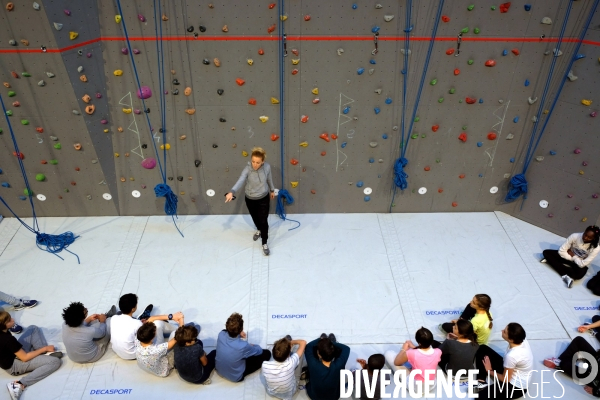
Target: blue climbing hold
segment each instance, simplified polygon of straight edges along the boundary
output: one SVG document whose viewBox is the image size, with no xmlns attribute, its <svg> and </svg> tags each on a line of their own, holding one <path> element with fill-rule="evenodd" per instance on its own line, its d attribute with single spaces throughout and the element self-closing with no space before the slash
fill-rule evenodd
<svg viewBox="0 0 600 400">
<path fill-rule="evenodd" d="M 384 133 L 382 136 L 383 139 L 387 139 L 388 137 L 388 135 Z"/>
<path fill-rule="evenodd" d="M 480 98 L 479 100 L 479 104 L 483 104 L 484 100 L 483 102 L 483 99 Z"/>
<path fill-rule="evenodd" d="M 0 170 L 0 174 L 4 173 L 3 172 L 1 168 Z"/>
<path fill-rule="evenodd" d="M 482 147 L 483 143 L 481 142 L 477 142 L 477 147 Z"/>
<path fill-rule="evenodd" d="M 526 87 L 530 85 L 530 82 L 527 78 L 524 83 L 524 87 L 525 85 Z"/>
<path fill-rule="evenodd" d="M 530 11 L 532 6 L 530 5 L 532 4 L 525 4 L 524 7 L 525 11 Z"/>
<path fill-rule="evenodd" d="M 513 163 L 515 162 L 515 158 L 510 158 L 510 162 Z"/>
<path fill-rule="evenodd" d="M 392 103 L 392 99 L 388 97 L 387 99 L 386 97 L 385 103 L 389 105 L 390 104 Z"/>
<path fill-rule="evenodd" d="M 402 69 L 404 70 L 401 70 L 401 74 L 405 75 L 406 73 L 406 69 Z"/>
<path fill-rule="evenodd" d="M 2 182 L 1 186 L 7 188 L 11 187 L 9 186 L 11 185 L 7 182 Z"/>
<path fill-rule="evenodd" d="M 375 65 L 376 64 L 376 60 L 374 59 L 372 59 L 368 62 L 371 62 L 369 63 Z"/>
<path fill-rule="evenodd" d="M 350 110 L 350 107 L 348 106 L 343 109 L 343 114 L 348 114 Z"/>
<path fill-rule="evenodd" d="M 519 121 L 519 117 L 517 115 L 513 120 L 514 123 L 517 123 Z"/>
<path fill-rule="evenodd" d="M 25 200 L 28 198 L 25 196 L 19 196 L 19 199 L 21 200 Z"/>
<path fill-rule="evenodd" d="M 374 158 L 370 158 L 369 161 L 369 163 L 374 163 L 375 161 L 375 159 Z"/>
<path fill-rule="evenodd" d="M 556 152 L 551 150 L 550 153 L 550 155 L 556 155 L 557 153 Z"/>
<path fill-rule="evenodd" d="M 578 54 L 574 56 L 574 61 L 575 61 L 585 58 L 585 55 L 583 54 Z"/>
<path fill-rule="evenodd" d="M 364 197 L 364 201 L 366 202 L 370 201 L 370 195 L 369 197 L 368 195 Z"/>
<path fill-rule="evenodd" d="M 479 177 L 482 178 L 483 176 L 483 174 L 479 174 Z"/>
<path fill-rule="evenodd" d="M 361 187 L 364 185 L 363 181 L 358 181 L 356 184 L 356 186 L 360 188 Z"/>
<path fill-rule="evenodd" d="M 357 74 L 360 75 L 362 75 L 364 73 L 365 69 L 364 68 L 360 68 L 357 70 Z"/>
<path fill-rule="evenodd" d="M 358 8 L 357 4 L 353 4 L 352 7 L 352 9 L 356 10 Z"/>
<path fill-rule="evenodd" d="M 404 30 L 405 33 L 411 32 L 413 30 L 414 26 L 412 24 L 409 28 L 405 29 Z"/>
<path fill-rule="evenodd" d="M 381 178 L 381 175 L 379 173 L 378 178 Z"/>
<path fill-rule="evenodd" d="M 379 26 L 374 26 L 372 29 L 372 33 L 376 33 L 379 32 L 380 28 Z"/>
<path fill-rule="evenodd" d="M 503 56 L 507 56 L 508 54 L 508 50 L 504 49 L 506 50 L 503 50 L 502 54 Z"/>
<path fill-rule="evenodd" d="M 375 106 L 374 111 L 376 115 L 380 113 L 380 108 L 376 107 Z"/>
<path fill-rule="evenodd" d="M 341 145 L 341 148 L 345 148 L 347 146 L 347 142 L 343 142 Z"/>
</svg>

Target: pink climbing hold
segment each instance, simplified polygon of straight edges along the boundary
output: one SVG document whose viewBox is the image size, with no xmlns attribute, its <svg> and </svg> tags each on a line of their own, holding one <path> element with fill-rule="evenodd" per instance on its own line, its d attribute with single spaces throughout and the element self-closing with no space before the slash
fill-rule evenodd
<svg viewBox="0 0 600 400">
<path fill-rule="evenodd" d="M 72 15 L 71 14 L 71 11 L 67 9 L 64 9 L 64 14 L 68 16 Z"/>
<path fill-rule="evenodd" d="M 102 125 L 103 123 L 104 125 L 108 123 L 108 121 L 106 119 L 103 119 L 100 121 Z"/>
<path fill-rule="evenodd" d="M 574 151 L 574 154 L 580 154 L 581 152 L 582 151 L 578 148 L 577 147 Z"/>
<path fill-rule="evenodd" d="M 142 22 L 146 22 L 146 18 L 141 14 L 138 14 L 138 19 Z"/>
<path fill-rule="evenodd" d="M 125 55 L 129 54 L 128 53 L 128 49 L 124 47 L 124 48 L 121 49 L 121 53 Z"/>
<path fill-rule="evenodd" d="M 590 113 L 591 118 L 592 117 L 596 117 L 597 113 L 598 112 L 594 111 Z"/>
<path fill-rule="evenodd" d="M 595 199 L 599 198 L 599 195 L 596 193 L 595 193 L 591 196 Z"/>
<path fill-rule="evenodd" d="M 585 161 L 583 161 L 582 164 L 583 166 L 587 166 L 589 164 Z"/>
<path fill-rule="evenodd" d="M 137 91 L 137 95 L 139 99 L 147 99 L 151 97 L 152 96 L 152 92 L 149 86 L 143 86 Z"/>
<path fill-rule="evenodd" d="M 98 92 L 97 94 L 96 92 L 96 98 L 98 98 L 98 99 L 102 98 L 102 94 Z"/>
<path fill-rule="evenodd" d="M 140 113 L 141 115 L 141 110 L 137 109 L 136 110 L 135 108 L 134 113 L 139 115 Z"/>
<path fill-rule="evenodd" d="M 132 51 L 135 55 L 136 53 L 136 55 L 141 53 L 141 51 L 137 49 L 134 48 Z"/>
<path fill-rule="evenodd" d="M 155 159 L 150 157 L 145 159 L 144 159 L 141 164 L 143 168 L 147 169 L 151 169 L 155 168 L 157 163 Z"/>
</svg>

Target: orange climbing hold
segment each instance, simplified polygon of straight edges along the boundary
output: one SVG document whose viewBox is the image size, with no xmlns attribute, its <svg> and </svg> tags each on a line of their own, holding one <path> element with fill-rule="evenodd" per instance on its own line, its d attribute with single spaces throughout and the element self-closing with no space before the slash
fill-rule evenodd
<svg viewBox="0 0 600 400">
<path fill-rule="evenodd" d="M 326 151 L 322 151 L 321 154 L 321 156 L 325 156 L 326 155 Z"/>
<path fill-rule="evenodd" d="M 454 54 L 455 50 L 454 48 L 449 48 L 451 49 L 446 50 L 446 54 L 449 55 L 450 55 Z"/>
<path fill-rule="evenodd" d="M 38 133 L 43 133 L 44 131 L 45 130 L 41 127 L 37 127 L 36 130 Z"/>
<path fill-rule="evenodd" d="M 330 139 L 328 133 L 322 133 L 319 137 L 327 142 L 330 142 Z"/>
<path fill-rule="evenodd" d="M 497 137 L 496 133 L 490 132 L 489 134 L 488 132 L 487 138 L 490 140 L 495 140 Z"/>
<path fill-rule="evenodd" d="M 80 149 L 81 151 L 82 145 L 79 143 L 78 143 L 74 144 L 74 146 L 75 150 L 79 151 Z"/>
<path fill-rule="evenodd" d="M 186 87 L 184 90 L 184 95 L 186 96 L 190 96 L 192 92 L 192 91 L 191 87 Z"/>
<path fill-rule="evenodd" d="M 458 69 L 454 69 L 454 75 L 456 76 L 460 74 L 460 69 L 456 68 Z"/>
<path fill-rule="evenodd" d="M 14 4 L 11 2 L 10 2 L 6 4 L 6 10 L 8 11 L 12 11 L 14 8 Z"/>
<path fill-rule="evenodd" d="M 305 115 L 302 115 L 301 117 L 301 121 L 302 123 L 306 123 L 309 119 L 309 117 Z"/>
<path fill-rule="evenodd" d="M 465 101 L 466 101 L 467 104 L 473 104 L 477 101 L 476 100 L 475 98 L 466 97 Z"/>
<path fill-rule="evenodd" d="M 89 95 L 85 94 L 82 98 L 83 102 L 87 104 L 89 104 L 91 100 L 91 97 Z"/>
<path fill-rule="evenodd" d="M 256 105 L 256 100 L 255 98 L 251 98 L 248 100 L 248 104 L 252 105 Z"/>
<path fill-rule="evenodd" d="M 271 136 L 271 140 L 274 141 L 278 140 L 279 139 L 279 135 L 278 135 L 274 133 Z"/>
<path fill-rule="evenodd" d="M 335 134 L 331 134 L 331 138 L 334 140 L 337 140 L 338 136 Z"/>
<path fill-rule="evenodd" d="M 515 48 L 513 50 L 512 48 L 512 53 L 517 56 L 521 55 L 520 54 L 520 53 L 519 49 Z"/>
<path fill-rule="evenodd" d="M 22 161 L 24 158 L 24 154 L 20 152 L 17 152 L 13 151 L 13 156 L 19 157 Z"/>
<path fill-rule="evenodd" d="M 501 13 L 506 13 L 509 9 L 511 5 L 511 2 L 506 2 L 508 3 L 504 3 L 500 4 L 499 8 Z"/>
<path fill-rule="evenodd" d="M 444 15 L 441 18 L 443 22 L 447 22 L 446 23 L 450 21 L 450 18 L 448 16 Z"/>
<path fill-rule="evenodd" d="M 467 140 L 467 134 L 464 132 L 463 132 L 459 135 L 458 139 L 464 142 L 468 141 Z"/>
<path fill-rule="evenodd" d="M 271 25 L 268 29 L 268 33 L 270 33 L 274 32 L 276 28 L 276 24 Z"/>
<path fill-rule="evenodd" d="M 95 106 L 94 105 L 90 105 L 85 108 L 85 112 L 89 115 L 92 115 L 93 114 L 95 110 Z"/>
<path fill-rule="evenodd" d="M 435 124 L 437 125 L 433 125 L 431 129 L 432 129 L 433 132 L 437 132 L 439 128 L 439 125 Z"/>
<path fill-rule="evenodd" d="M 243 86 L 245 84 L 245 80 L 241 79 L 242 78 L 238 78 L 237 77 L 236 82 L 239 86 Z"/>
<path fill-rule="evenodd" d="M 296 165 L 300 162 L 299 161 L 293 158 L 292 158 L 290 162 L 292 165 Z"/>
<path fill-rule="evenodd" d="M 11 71 L 11 75 L 15 78 L 19 79 L 20 78 L 17 72 L 15 71 Z"/>
<path fill-rule="evenodd" d="M 45 160 L 41 160 L 40 163 L 43 164 L 47 164 L 47 161 Z"/>
<path fill-rule="evenodd" d="M 291 75 L 295 75 L 299 72 L 298 69 L 293 69 L 291 73 L 293 74 Z"/>
<path fill-rule="evenodd" d="M 86 76 L 87 75 L 82 75 L 81 74 L 80 79 L 82 82 L 87 82 L 88 80 Z"/>
</svg>

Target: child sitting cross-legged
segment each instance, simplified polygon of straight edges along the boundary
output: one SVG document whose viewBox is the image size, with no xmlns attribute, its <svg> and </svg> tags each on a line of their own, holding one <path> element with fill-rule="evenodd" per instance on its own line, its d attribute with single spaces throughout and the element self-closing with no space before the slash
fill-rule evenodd
<svg viewBox="0 0 600 400">
<path fill-rule="evenodd" d="M 174 367 L 174 355 L 170 350 L 176 345 L 176 340 L 172 337 L 176 334 L 173 332 L 168 342 L 154 345 L 153 341 L 156 335 L 156 325 L 151 322 L 146 322 L 137 330 L 135 345 L 135 350 L 138 366 L 144 370 L 159 377 L 167 377 Z M 183 316 L 175 320 L 181 328 L 185 322 Z"/>
<path fill-rule="evenodd" d="M 210 377 L 211 373 L 215 367 L 216 350 L 212 350 L 207 356 L 203 347 L 203 342 L 197 338 L 199 331 L 197 327 L 192 324 L 188 324 L 178 328 L 175 334 L 175 339 L 177 343 L 174 350 L 174 357 L 175 365 L 181 378 L 188 382 L 198 384 L 202 384 L 206 385 L 211 383 Z"/>
<path fill-rule="evenodd" d="M 307 344 L 305 340 L 292 340 L 291 335 L 287 336 L 275 342 L 272 353 L 274 361 L 265 361 L 262 365 L 262 372 L 266 387 L 267 392 L 272 396 L 286 400 L 291 399 L 296 391 L 298 386 L 298 376 L 301 369 L 299 367 L 302 363 L 302 358 Z M 292 353 L 292 348 L 297 345 L 296 351 Z"/>
</svg>

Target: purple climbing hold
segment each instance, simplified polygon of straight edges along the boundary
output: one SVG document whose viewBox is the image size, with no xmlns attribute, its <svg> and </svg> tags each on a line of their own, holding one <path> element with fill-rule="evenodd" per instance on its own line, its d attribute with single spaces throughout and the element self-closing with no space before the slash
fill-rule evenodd
<svg viewBox="0 0 600 400">
<path fill-rule="evenodd" d="M 142 22 L 146 22 L 146 18 L 141 14 L 138 14 L 138 19 Z"/>
<path fill-rule="evenodd" d="M 141 53 L 141 51 L 137 49 L 134 48 L 132 51 L 135 55 L 136 53 L 136 55 Z"/>
<path fill-rule="evenodd" d="M 152 92 L 149 86 L 143 86 L 137 91 L 137 95 L 139 99 L 147 99 L 151 97 L 152 96 Z"/>
<path fill-rule="evenodd" d="M 92 57 L 92 53 L 88 53 L 86 54 L 87 58 L 91 58 Z"/>
<path fill-rule="evenodd" d="M 598 112 L 594 111 L 590 113 L 591 118 L 592 117 L 596 117 L 597 113 Z"/>
<path fill-rule="evenodd" d="M 168 90 L 165 90 L 164 93 L 165 95 L 168 94 Z"/>
<path fill-rule="evenodd" d="M 103 119 L 100 121 L 102 125 L 103 123 L 104 125 L 108 123 L 108 121 L 106 119 Z"/>
<path fill-rule="evenodd" d="M 552 218 L 554 215 L 551 213 L 549 213 L 548 216 L 550 218 Z"/>
<path fill-rule="evenodd" d="M 596 199 L 600 196 L 596 193 L 595 193 L 591 196 L 595 199 Z"/>
<path fill-rule="evenodd" d="M 582 164 L 583 166 L 587 166 L 589 164 L 585 161 L 583 161 Z"/>
<path fill-rule="evenodd" d="M 150 157 L 144 159 L 141 164 L 143 168 L 147 169 L 151 169 L 155 168 L 157 163 L 155 159 Z"/>
<path fill-rule="evenodd" d="M 580 210 L 580 207 L 579 206 L 575 206 L 574 209 L 576 210 Z"/>
<path fill-rule="evenodd" d="M 127 54 L 129 53 L 127 48 L 125 47 L 121 49 L 121 53 L 125 55 L 129 55 Z"/>
<path fill-rule="evenodd" d="M 96 92 L 96 98 L 98 98 L 98 99 L 102 98 L 102 94 L 98 92 L 97 94 Z"/>
<path fill-rule="evenodd" d="M 573 198 L 573 194 L 568 194 L 567 197 L 569 198 Z"/>
<path fill-rule="evenodd" d="M 141 111 L 139 109 L 135 109 L 134 112 L 136 114 L 141 114 Z"/>
<path fill-rule="evenodd" d="M 64 9 L 64 14 L 68 16 L 72 15 L 71 14 L 71 11 L 67 9 Z"/>
<path fill-rule="evenodd" d="M 581 152 L 582 151 L 578 148 L 577 147 L 574 151 L 575 154 L 580 154 Z"/>
</svg>

